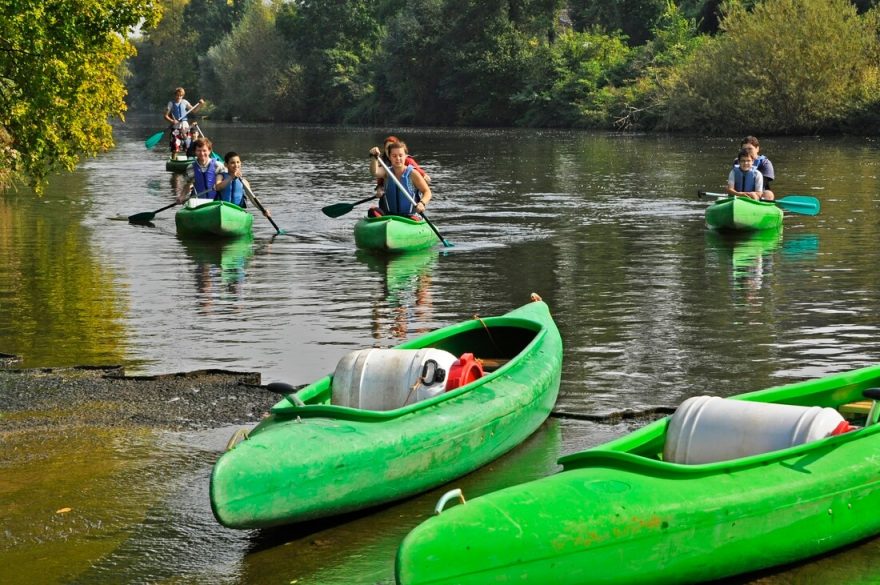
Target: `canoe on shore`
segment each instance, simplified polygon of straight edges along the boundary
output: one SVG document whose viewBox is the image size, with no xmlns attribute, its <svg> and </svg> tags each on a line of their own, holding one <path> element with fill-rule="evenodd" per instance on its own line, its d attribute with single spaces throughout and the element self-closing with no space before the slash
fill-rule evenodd
<svg viewBox="0 0 880 585">
<path fill-rule="evenodd" d="M 262 528 L 345 513 L 401 499 L 435 487 L 470 472 L 506 453 L 534 432 L 549 415 L 555 403 L 561 375 L 562 342 L 546 304 L 537 300 L 502 316 L 477 318 L 435 331 L 387 350 L 361 350 L 343 358 L 333 375 L 322 378 L 283 399 L 242 441 L 232 440 L 227 451 L 217 460 L 211 476 L 210 497 L 213 512 L 219 523 L 232 528 Z M 430 359 L 419 368 L 417 396 L 404 373 L 387 361 L 387 368 L 369 370 L 370 364 L 381 366 L 375 351 L 385 357 L 418 354 L 462 356 L 446 368 L 430 367 Z M 442 368 L 447 381 L 457 380 L 464 385 L 420 394 L 436 381 Z M 459 378 L 464 363 L 469 368 L 467 377 Z M 477 363 L 482 363 L 483 375 L 477 375 Z M 359 380 L 374 381 L 360 386 Z"/>
<path fill-rule="evenodd" d="M 354 229 L 355 240 L 358 248 L 391 252 L 401 252 L 428 248 L 438 243 L 438 238 L 426 221 L 421 220 L 417 221 L 403 216 L 386 215 L 379 217 L 369 217 L 363 218 L 356 223 Z"/>
<path fill-rule="evenodd" d="M 184 207 L 177 211 L 175 215 L 175 222 L 178 235 L 183 237 L 204 238 L 227 238 L 244 236 L 252 233 L 253 216 L 245 210 L 229 202 L 221 201 L 194 199 L 190 199 Z"/>
<path fill-rule="evenodd" d="M 754 231 L 777 228 L 783 224 L 783 210 L 773 202 L 759 201 L 744 197 L 728 197 L 718 200 L 707 208 L 705 215 L 707 225 L 711 228 L 720 230 L 743 231 Z"/>
<path fill-rule="evenodd" d="M 476 498 L 428 519 L 405 538 L 396 556 L 397 584 L 468 585 L 500 583 L 573 585 L 578 584 L 691 583 L 709 581 L 812 557 L 880 533 L 880 480 L 880 427 L 866 411 L 874 402 L 864 400 L 863 391 L 880 385 L 880 365 L 728 398 L 693 397 L 680 406 L 676 414 L 602 446 L 561 458 L 561 473 Z M 809 437 L 801 435 L 802 430 L 814 431 L 819 420 L 825 428 Z M 852 428 L 841 416 L 865 427 Z M 710 406 L 724 408 L 708 416 Z M 879 391 L 865 393 L 876 400 Z"/>
</svg>

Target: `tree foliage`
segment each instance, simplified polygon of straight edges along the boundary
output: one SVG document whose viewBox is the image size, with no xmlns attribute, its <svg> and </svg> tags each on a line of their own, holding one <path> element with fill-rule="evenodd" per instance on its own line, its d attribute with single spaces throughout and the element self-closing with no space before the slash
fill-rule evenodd
<svg viewBox="0 0 880 585">
<path fill-rule="evenodd" d="M 4 169 L 6 182 L 27 175 L 39 192 L 46 175 L 56 169 L 72 170 L 82 155 L 92 155 L 113 146 L 109 117 L 122 117 L 125 110 L 125 89 L 121 78 L 122 64 L 133 52 L 133 47 L 127 39 L 130 31 L 140 23 L 150 26 L 160 17 L 159 10 L 148 0 L 0 0 L 0 10 L 4 15 L 0 20 L 0 169 Z"/>
<path fill-rule="evenodd" d="M 870 16 L 860 16 L 848 0 L 766 0 L 749 11 L 733 3 L 721 24 L 721 32 L 684 66 L 674 92 L 676 98 L 669 102 L 666 124 L 674 128 L 710 130 L 795 133 L 810 132 L 835 126 L 876 97 L 878 86 L 878 47 L 876 22 Z"/>
</svg>

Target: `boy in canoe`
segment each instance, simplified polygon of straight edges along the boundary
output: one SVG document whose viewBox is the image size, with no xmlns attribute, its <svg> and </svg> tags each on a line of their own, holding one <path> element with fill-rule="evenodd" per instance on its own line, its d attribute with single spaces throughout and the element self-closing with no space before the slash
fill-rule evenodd
<svg viewBox="0 0 880 585">
<path fill-rule="evenodd" d="M 760 200 L 763 192 L 763 179 L 762 175 L 753 165 L 753 160 L 751 150 L 744 148 L 739 151 L 737 160 L 738 164 L 733 167 L 729 173 L 726 192 L 731 195 L 746 197 L 756 200 Z"/>
<path fill-rule="evenodd" d="M 189 130 L 188 115 L 193 113 L 204 104 L 204 99 L 200 99 L 194 107 L 184 98 L 185 94 L 184 88 L 179 87 L 175 89 L 175 95 L 173 100 L 168 102 L 164 117 L 172 125 L 175 130 L 179 130 L 181 135 L 185 136 Z"/>
<path fill-rule="evenodd" d="M 200 193 L 200 198 L 209 199 L 215 199 L 217 195 L 215 188 L 216 178 L 227 171 L 223 162 L 218 161 L 211 157 L 212 143 L 209 139 L 203 137 L 195 140 L 195 161 L 187 170 L 187 185 L 177 196 L 178 203 L 182 203 L 190 198 L 190 193 Z"/>
<path fill-rule="evenodd" d="M 762 190 L 761 199 L 771 201 L 775 199 L 775 195 L 770 188 L 770 183 L 774 180 L 775 176 L 774 168 L 772 162 L 764 155 L 760 154 L 760 147 L 758 139 L 754 136 L 748 135 L 741 142 L 741 149 L 745 149 L 749 151 L 753 160 L 752 166 L 762 174 L 764 190 Z M 738 163 L 738 160 L 733 162 L 735 167 Z"/>
</svg>

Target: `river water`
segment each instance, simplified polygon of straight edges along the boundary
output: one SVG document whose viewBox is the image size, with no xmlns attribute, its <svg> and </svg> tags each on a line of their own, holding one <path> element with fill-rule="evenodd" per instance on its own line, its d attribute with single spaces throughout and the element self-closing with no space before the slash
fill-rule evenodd
<svg viewBox="0 0 880 585">
<path fill-rule="evenodd" d="M 143 140 L 161 128 L 152 121 L 131 121 L 116 130 L 117 148 L 52 181 L 42 199 L 23 188 L 0 197 L 0 352 L 21 355 L 20 367 L 122 364 L 129 374 L 154 374 L 212 368 L 260 372 L 264 380 L 303 384 L 332 371 L 341 356 L 356 348 L 385 346 L 470 317 L 502 314 L 539 293 L 550 306 L 565 341 L 563 380 L 555 415 L 522 448 L 456 483 L 472 496 L 550 473 L 558 457 L 626 433 L 635 423 L 606 423 L 566 418 L 676 405 L 686 397 L 706 393 L 724 396 L 874 364 L 880 356 L 880 284 L 874 270 L 880 261 L 880 142 L 870 138 L 766 138 L 763 147 L 777 168 L 776 193 L 818 196 L 823 210 L 815 217 L 787 214 L 782 235 L 732 240 L 706 231 L 697 190 L 720 191 L 738 147 L 737 138 L 508 130 L 393 129 L 431 175 L 434 198 L 427 213 L 452 246 L 388 260 L 356 251 L 351 228 L 367 205 L 334 220 L 319 212 L 323 205 L 354 202 L 371 194 L 368 153 L 390 130 L 203 123 L 220 150 L 241 152 L 246 177 L 285 235 L 257 214 L 253 240 L 222 246 L 183 242 L 175 236 L 174 209 L 157 214 L 152 226 L 136 226 L 116 219 L 170 204 L 179 176 L 164 171 L 164 150 L 145 151 Z M 393 554 L 402 536 L 429 513 L 442 489 L 356 518 L 270 533 L 225 530 L 213 521 L 207 499 L 209 471 L 233 429 L 222 427 L 180 434 L 128 427 L 104 436 L 60 436 L 50 430 L 2 454 L 5 477 L 35 490 L 12 489 L 0 475 L 0 517 L 6 517 L 0 551 L 0 581 L 24 583 L 392 583 Z M 730 582 L 879 582 L 876 539 L 812 562 Z M 36 510 L 53 508 L 48 485 L 80 489 L 66 477 L 68 460 L 75 460 L 103 514 L 75 522 Z M 22 519 L 30 506 L 39 529 Z M 50 447 L 55 457 L 34 457 Z"/>
</svg>

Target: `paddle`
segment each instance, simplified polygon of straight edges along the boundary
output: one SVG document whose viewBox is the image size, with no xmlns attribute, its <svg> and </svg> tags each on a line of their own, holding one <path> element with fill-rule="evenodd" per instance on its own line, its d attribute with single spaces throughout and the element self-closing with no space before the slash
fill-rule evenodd
<svg viewBox="0 0 880 585">
<path fill-rule="evenodd" d="M 162 139 L 167 129 L 163 129 L 162 131 L 156 133 L 148 138 L 145 142 L 145 147 L 149 150 L 156 146 Z M 187 115 L 195 109 L 195 105 L 184 114 L 185 117 Z M 168 127 L 169 129 L 173 127 L 173 125 Z"/>
<path fill-rule="evenodd" d="M 207 193 L 212 189 L 208 189 L 201 192 L 191 195 L 181 202 L 176 201 L 153 212 L 144 212 L 135 214 L 128 217 L 129 223 L 145 223 L 151 221 L 155 216 L 157 214 L 163 211 L 171 208 L 186 201 L 191 198 L 197 198 L 201 195 Z"/>
<path fill-rule="evenodd" d="M 375 199 L 375 196 L 371 196 L 350 204 L 346 203 L 338 203 L 323 207 L 322 212 L 326 215 L 332 218 L 337 218 L 348 213 L 353 210 L 354 207 L 358 205 L 369 201 Z"/>
<path fill-rule="evenodd" d="M 242 180 L 242 184 L 246 191 L 248 195 L 252 200 L 258 208 L 271 223 L 276 230 L 277 235 L 281 235 L 287 232 L 283 231 L 268 214 L 265 208 L 261 203 L 247 184 L 246 185 Z"/>
<path fill-rule="evenodd" d="M 767 201 L 775 204 L 782 209 L 794 213 L 811 216 L 817 215 L 820 210 L 820 201 L 815 197 L 799 195 L 788 195 L 779 199 Z M 698 191 L 698 197 L 714 197 L 716 198 L 729 197 L 728 193 L 717 193 L 702 191 Z"/>
<path fill-rule="evenodd" d="M 298 407 L 305 407 L 306 405 L 296 393 L 296 388 L 288 384 L 280 382 L 274 382 L 267 385 L 266 389 L 271 392 L 280 394 L 292 404 Z"/>
<path fill-rule="evenodd" d="M 404 193 L 408 200 L 415 206 L 417 205 L 415 201 L 404 186 L 400 182 L 393 172 L 383 160 L 380 156 L 375 157 L 385 170 L 387 175 L 394 181 L 400 191 Z M 451 247 L 454 245 L 447 241 L 440 233 L 434 224 L 426 216 L 423 211 L 420 215 L 441 241 L 445 247 Z"/>
</svg>

